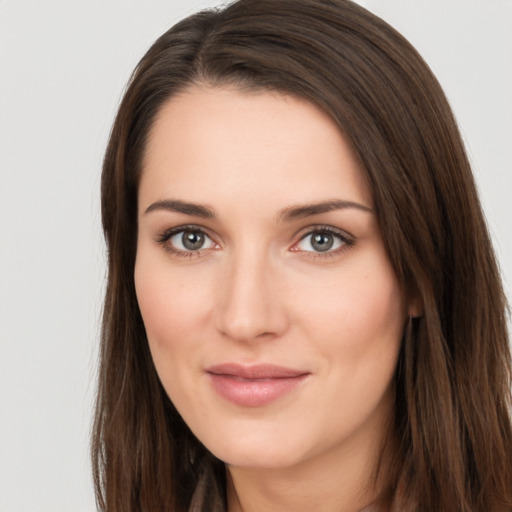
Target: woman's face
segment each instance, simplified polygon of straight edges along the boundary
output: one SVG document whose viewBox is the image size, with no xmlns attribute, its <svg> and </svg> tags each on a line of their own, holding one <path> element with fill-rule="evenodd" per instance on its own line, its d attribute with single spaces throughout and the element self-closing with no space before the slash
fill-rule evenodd
<svg viewBox="0 0 512 512">
<path fill-rule="evenodd" d="M 375 449 L 393 406 L 391 384 L 408 309 L 384 248 L 373 209 L 371 192 L 349 147 L 332 120 L 308 102 L 275 93 L 246 93 L 227 88 L 194 87 L 169 101 L 161 110 L 149 137 L 139 192 L 138 241 L 135 280 L 137 295 L 156 369 L 170 398 L 197 438 L 219 458 L 237 467 L 289 467 L 308 460 Z"/>
</svg>

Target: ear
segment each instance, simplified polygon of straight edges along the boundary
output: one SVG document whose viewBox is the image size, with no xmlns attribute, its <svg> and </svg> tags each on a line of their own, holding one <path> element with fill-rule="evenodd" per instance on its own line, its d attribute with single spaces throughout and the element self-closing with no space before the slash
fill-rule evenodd
<svg viewBox="0 0 512 512">
<path fill-rule="evenodd" d="M 412 298 L 409 299 L 407 309 L 407 313 L 410 318 L 415 318 L 422 317 L 424 313 L 424 306 L 423 301 L 421 297 L 417 291 Z"/>
</svg>

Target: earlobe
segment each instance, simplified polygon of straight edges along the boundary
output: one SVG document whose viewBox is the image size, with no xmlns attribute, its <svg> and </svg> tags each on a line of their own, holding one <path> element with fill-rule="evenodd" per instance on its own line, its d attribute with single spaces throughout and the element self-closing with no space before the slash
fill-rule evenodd
<svg viewBox="0 0 512 512">
<path fill-rule="evenodd" d="M 414 297 L 409 300 L 407 311 L 409 318 L 418 318 L 423 316 L 424 312 L 424 306 L 423 301 L 420 295 L 417 292 Z"/>
</svg>

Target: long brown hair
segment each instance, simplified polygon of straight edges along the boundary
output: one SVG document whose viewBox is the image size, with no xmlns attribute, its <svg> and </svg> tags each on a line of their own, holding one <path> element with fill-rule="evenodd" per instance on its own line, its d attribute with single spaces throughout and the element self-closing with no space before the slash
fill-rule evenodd
<svg viewBox="0 0 512 512">
<path fill-rule="evenodd" d="M 179 91 L 195 83 L 235 86 L 243 90 L 275 90 L 301 97 L 320 107 L 335 121 L 350 144 L 371 186 L 378 221 L 391 263 L 405 292 L 423 302 L 423 316 L 411 320 L 406 330 L 395 378 L 396 402 L 393 435 L 398 440 L 388 477 L 391 498 L 381 506 L 387 510 L 443 512 L 495 512 L 512 510 L 511 360 L 508 343 L 506 303 L 495 258 L 466 154 L 453 116 L 442 90 L 426 64 L 408 42 L 385 22 L 348 0 L 240 0 L 222 9 L 201 12 L 178 23 L 155 42 L 136 68 L 117 115 L 104 160 L 102 180 L 102 218 L 108 252 L 108 280 L 104 311 L 98 393 L 92 447 L 93 467 L 99 509 L 110 512 L 149 511 L 225 510 L 225 468 L 189 431 L 162 388 L 152 362 L 135 294 L 133 274 L 136 250 L 138 182 L 147 135 L 161 106 Z"/>
</svg>

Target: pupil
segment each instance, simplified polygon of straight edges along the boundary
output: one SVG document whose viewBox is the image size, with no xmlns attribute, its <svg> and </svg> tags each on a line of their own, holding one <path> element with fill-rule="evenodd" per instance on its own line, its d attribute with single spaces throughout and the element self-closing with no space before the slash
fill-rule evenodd
<svg viewBox="0 0 512 512">
<path fill-rule="evenodd" d="M 182 236 L 182 242 L 184 247 L 189 250 L 198 250 L 203 246 L 204 242 L 204 234 L 199 232 L 192 232 L 188 231 L 190 232 L 185 232 Z"/>
<path fill-rule="evenodd" d="M 332 248 L 334 241 L 332 236 L 324 233 L 325 234 L 317 234 L 313 236 L 312 242 L 312 246 L 316 251 L 323 252 L 327 251 Z"/>
</svg>

